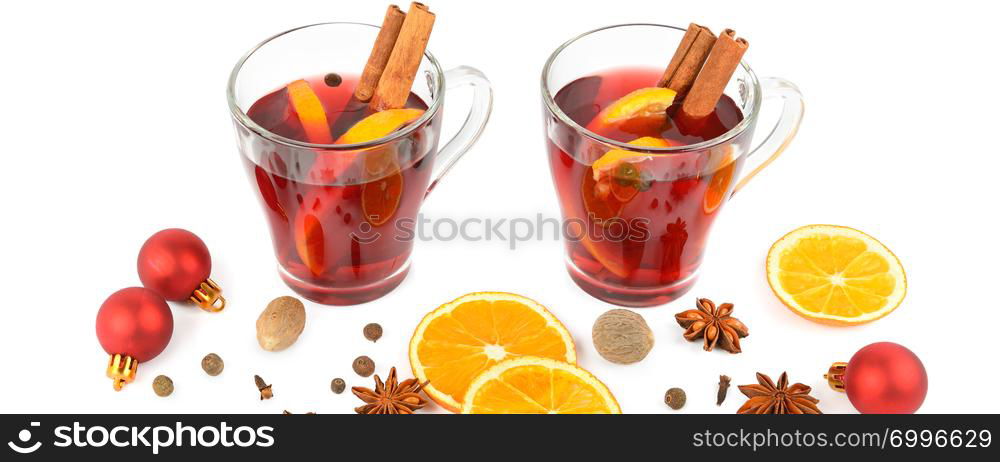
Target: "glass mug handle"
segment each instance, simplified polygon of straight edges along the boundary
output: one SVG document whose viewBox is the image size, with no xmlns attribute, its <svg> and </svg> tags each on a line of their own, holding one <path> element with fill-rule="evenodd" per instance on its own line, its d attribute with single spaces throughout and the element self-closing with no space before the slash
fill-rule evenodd
<svg viewBox="0 0 1000 462">
<path fill-rule="evenodd" d="M 736 193 L 761 171 L 779 157 L 795 137 L 802 119 L 804 111 L 804 103 L 801 93 L 793 83 L 780 78 L 768 77 L 760 80 L 763 99 L 781 98 L 784 102 L 781 114 L 775 126 L 763 141 L 747 154 L 747 159 L 759 152 L 765 153 L 770 152 L 770 156 L 742 177 L 735 186 L 732 194 Z"/>
<path fill-rule="evenodd" d="M 491 114 L 493 101 L 493 92 L 489 81 L 482 72 L 474 68 L 466 66 L 459 66 L 444 73 L 447 93 L 461 86 L 471 86 L 474 92 L 471 106 L 464 122 L 456 134 L 438 151 L 431 182 L 426 194 L 428 194 L 457 161 L 476 141 L 482 133 Z"/>
</svg>

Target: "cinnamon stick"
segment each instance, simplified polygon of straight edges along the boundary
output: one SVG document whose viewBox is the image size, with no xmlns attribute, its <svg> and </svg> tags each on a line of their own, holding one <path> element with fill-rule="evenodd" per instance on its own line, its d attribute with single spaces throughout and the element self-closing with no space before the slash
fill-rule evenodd
<svg viewBox="0 0 1000 462">
<path fill-rule="evenodd" d="M 413 2 L 406 15 L 389 59 L 376 87 L 374 95 L 369 106 L 375 111 L 404 107 L 424 53 L 435 19 L 435 15 L 429 11 L 428 7 L 418 2 Z"/>
<path fill-rule="evenodd" d="M 355 98 L 363 102 L 368 102 L 372 97 L 389 59 L 404 21 L 405 15 L 394 3 L 388 7 L 381 27 L 355 92 Z"/>
<path fill-rule="evenodd" d="M 742 57 L 749 45 L 747 41 L 742 38 L 736 38 L 733 29 L 726 29 L 716 40 L 706 61 L 691 88 L 681 107 L 682 116 L 690 120 L 698 120 L 706 117 L 713 112 L 728 83 L 739 64 Z"/>
<path fill-rule="evenodd" d="M 691 23 L 674 54 L 666 70 L 660 80 L 657 86 L 671 89 L 677 92 L 678 96 L 682 97 L 687 94 L 706 60 L 716 40 L 716 36 L 707 28 L 697 24 Z"/>
</svg>

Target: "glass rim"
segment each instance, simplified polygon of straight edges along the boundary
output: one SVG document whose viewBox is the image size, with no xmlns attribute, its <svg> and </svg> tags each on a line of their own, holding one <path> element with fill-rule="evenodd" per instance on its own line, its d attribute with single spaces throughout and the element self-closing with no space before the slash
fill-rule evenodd
<svg viewBox="0 0 1000 462">
<path fill-rule="evenodd" d="M 686 28 L 654 23 L 625 23 L 601 27 L 579 34 L 560 45 L 549 57 L 545 63 L 541 76 L 541 89 L 544 102 L 548 111 L 553 114 L 562 122 L 595 141 L 626 150 L 656 153 L 684 153 L 696 151 L 701 151 L 726 142 L 736 137 L 748 128 L 758 115 L 762 98 L 759 80 L 746 61 L 741 59 L 740 66 L 750 77 L 754 90 L 751 112 L 739 123 L 723 134 L 714 138 L 694 144 L 670 147 L 653 147 L 637 146 L 609 138 L 603 136 L 587 129 L 574 121 L 555 103 L 553 93 L 547 83 L 551 69 L 559 55 L 566 49 L 581 39 L 596 33 L 611 29 L 627 27 L 644 26 L 665 28 L 685 33 Z"/>
<path fill-rule="evenodd" d="M 342 144 L 327 144 L 311 143 L 297 140 L 279 135 L 270 131 L 253 121 L 237 103 L 235 95 L 235 86 L 241 70 L 248 60 L 258 51 L 271 42 L 279 38 L 304 29 L 323 26 L 333 26 L 342 25 L 371 27 L 378 30 L 381 26 L 358 22 L 322 22 L 301 26 L 284 31 L 269 37 L 256 45 L 248 52 L 239 59 L 230 74 L 227 84 L 227 100 L 232 117 L 244 127 L 265 138 L 277 143 L 296 148 L 344 151 L 366 149 L 386 144 L 407 136 L 422 126 L 436 114 L 442 103 L 444 92 L 444 73 L 439 63 L 429 50 L 425 50 L 424 57 L 429 61 L 437 76 L 436 85 L 433 90 L 436 95 L 429 104 L 423 115 L 412 123 L 384 137 L 362 143 Z"/>
</svg>

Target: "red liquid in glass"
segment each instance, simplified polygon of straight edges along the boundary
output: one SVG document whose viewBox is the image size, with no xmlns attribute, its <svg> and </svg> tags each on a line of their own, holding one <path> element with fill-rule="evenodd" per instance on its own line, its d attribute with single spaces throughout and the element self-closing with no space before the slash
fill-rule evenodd
<svg viewBox="0 0 1000 462">
<path fill-rule="evenodd" d="M 665 303 L 678 297 L 689 289 L 702 258 L 709 230 L 731 190 L 742 159 L 705 154 L 680 154 L 654 158 L 613 169 L 596 181 L 591 165 L 604 151 L 589 155 L 585 152 L 566 153 L 550 137 L 548 145 L 551 169 L 565 219 L 584 224 L 583 237 L 567 239 L 571 275 L 582 288 L 598 298 L 627 306 L 648 306 Z M 570 118 L 583 127 L 598 127 L 591 122 L 600 111 L 621 97 L 639 88 L 655 86 L 663 70 L 625 67 L 578 79 L 563 87 L 554 98 L 556 103 Z M 718 137 L 741 122 L 743 113 L 733 100 L 723 95 L 712 115 L 694 130 L 681 129 L 670 116 L 678 110 L 678 103 L 667 110 L 666 122 L 624 124 L 619 126 L 592 128 L 599 134 L 617 141 L 628 142 L 647 136 L 665 139 L 675 146 L 695 144 Z M 594 145 L 587 141 L 564 141 L 562 146 L 577 146 L 582 151 Z"/>
<path fill-rule="evenodd" d="M 277 151 L 261 154 L 257 163 L 243 157 L 264 207 L 284 280 L 301 294 L 319 303 L 345 305 L 370 301 L 387 293 L 403 280 L 413 240 L 397 238 L 394 225 L 398 220 L 415 218 L 430 181 L 433 146 L 426 146 L 425 126 L 387 149 L 359 152 L 319 152 L 307 155 Z M 343 75 L 338 86 L 327 86 L 323 76 L 305 79 L 322 102 L 333 139 L 337 139 L 356 123 L 372 113 L 367 104 L 352 98 L 358 76 Z M 257 100 L 247 113 L 252 120 L 270 132 L 299 141 L 310 142 L 289 99 L 285 86 Z M 405 107 L 426 110 L 427 105 L 412 92 Z"/>
</svg>

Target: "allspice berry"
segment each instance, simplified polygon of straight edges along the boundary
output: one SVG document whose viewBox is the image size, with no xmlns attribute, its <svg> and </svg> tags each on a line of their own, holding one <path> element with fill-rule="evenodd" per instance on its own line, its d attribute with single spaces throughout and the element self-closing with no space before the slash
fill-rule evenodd
<svg viewBox="0 0 1000 462">
<path fill-rule="evenodd" d="M 174 390 L 172 379 L 164 375 L 158 375 L 154 380 L 152 384 L 153 391 L 157 396 L 164 397 L 171 395 Z"/>
<path fill-rule="evenodd" d="M 592 332 L 592 338 L 596 349 L 600 355 L 609 361 L 618 364 L 630 364 L 638 362 L 645 358 L 654 345 L 653 333 L 643 318 L 637 313 L 623 309 L 613 309 L 603 314 L 595 321 Z"/>
<path fill-rule="evenodd" d="M 345 390 L 346 386 L 345 381 L 341 378 L 336 378 L 331 381 L 331 391 L 336 394 L 341 394 Z"/>
<path fill-rule="evenodd" d="M 367 377 L 371 376 L 374 372 L 375 366 L 374 361 L 370 357 L 366 356 L 358 356 L 354 361 L 352 366 L 354 371 L 361 377 Z"/>
<path fill-rule="evenodd" d="M 381 325 L 377 323 L 369 323 L 364 327 L 363 332 L 365 338 L 370 341 L 375 342 L 380 339 L 383 333 L 383 330 Z"/>
<path fill-rule="evenodd" d="M 306 318 L 304 305 L 299 299 L 289 296 L 282 296 L 271 301 L 256 321 L 257 339 L 262 349 L 269 351 L 279 351 L 285 349 L 294 344 L 304 329 Z"/>
<path fill-rule="evenodd" d="M 324 77 L 324 82 L 327 86 L 332 87 L 338 87 L 342 82 L 342 78 L 339 74 L 335 73 L 327 73 Z"/>
<path fill-rule="evenodd" d="M 682 388 L 669 388 L 664 397 L 664 401 L 666 405 L 675 410 L 682 408 L 686 402 L 686 394 Z"/>
<path fill-rule="evenodd" d="M 224 370 L 224 363 L 220 356 L 214 353 L 210 353 L 202 359 L 201 364 L 202 369 L 210 376 L 217 376 Z"/>
</svg>

